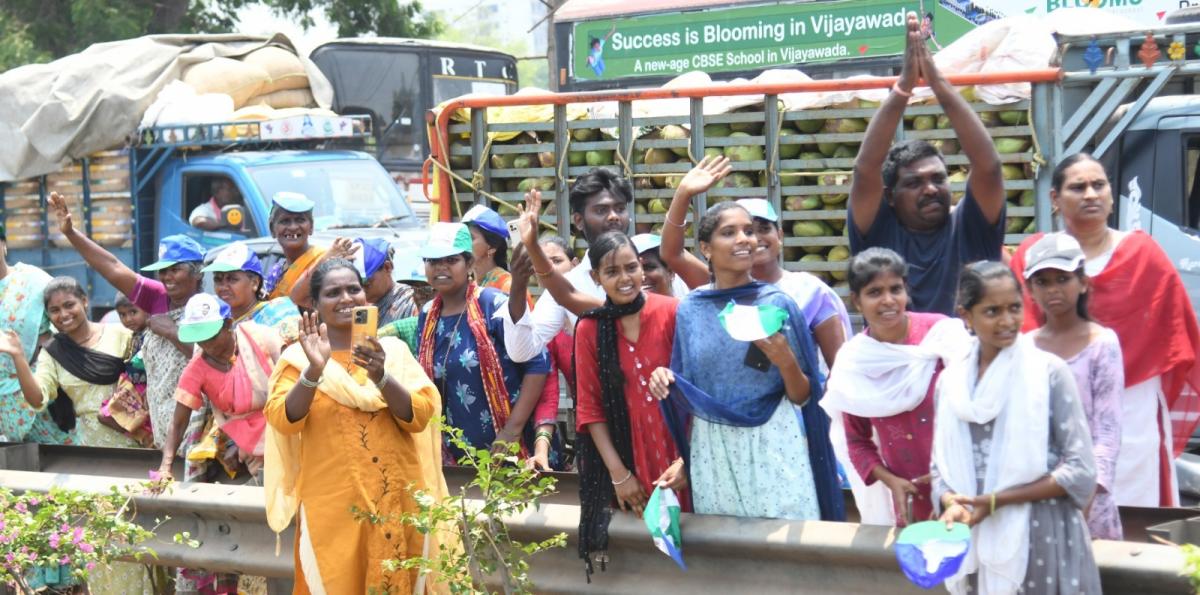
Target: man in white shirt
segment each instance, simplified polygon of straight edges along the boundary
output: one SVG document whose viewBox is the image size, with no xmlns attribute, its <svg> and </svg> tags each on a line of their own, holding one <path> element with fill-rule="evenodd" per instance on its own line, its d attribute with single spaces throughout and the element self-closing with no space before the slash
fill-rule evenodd
<svg viewBox="0 0 1200 595">
<path fill-rule="evenodd" d="M 223 207 L 242 203 L 242 197 L 233 181 L 224 177 L 214 177 L 211 182 L 211 195 L 210 199 L 194 208 L 189 215 L 189 225 L 207 231 L 217 231 L 226 225 L 222 220 L 221 211 Z"/>
<path fill-rule="evenodd" d="M 569 190 L 569 203 L 573 225 L 590 244 L 593 239 L 608 231 L 629 231 L 634 189 L 629 181 L 606 169 L 597 168 L 579 177 Z M 540 296 L 532 312 L 527 312 L 526 300 L 510 300 L 508 308 L 496 313 L 505 319 L 505 346 L 509 356 L 515 362 L 522 362 L 536 357 L 554 337 L 563 331 L 572 334 L 577 317 L 562 306 L 546 291 Z M 606 297 L 603 288 L 592 279 L 590 261 L 585 254 L 580 264 L 564 276 L 577 290 L 602 299 Z M 529 274 L 516 274 L 520 268 L 517 260 L 527 260 L 523 248 L 519 247 L 514 251 L 512 262 L 513 275 L 510 295 L 522 295 L 528 288 Z M 676 296 L 681 297 L 687 293 L 686 285 L 676 277 L 673 286 Z"/>
</svg>

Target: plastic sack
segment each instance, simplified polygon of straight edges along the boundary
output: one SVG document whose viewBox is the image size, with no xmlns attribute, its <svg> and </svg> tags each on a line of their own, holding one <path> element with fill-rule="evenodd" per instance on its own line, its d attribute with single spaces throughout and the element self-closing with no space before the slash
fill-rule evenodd
<svg viewBox="0 0 1200 595">
<path fill-rule="evenodd" d="M 1052 30 L 1042 19 L 1021 15 L 992 21 L 973 30 L 935 54 L 934 60 L 942 75 L 973 73 L 1004 72 L 1047 68 L 1056 52 L 1056 46 Z M 1028 82 L 976 86 L 977 98 L 994 106 L 1031 98 L 1031 86 Z M 913 102 L 933 97 L 932 91 L 927 88 L 920 88 L 914 93 Z"/>
<path fill-rule="evenodd" d="M 235 108 L 243 106 L 251 98 L 261 93 L 263 89 L 270 81 L 270 76 L 267 71 L 256 65 L 228 58 L 214 58 L 189 67 L 184 71 L 182 80 L 196 90 L 197 94 L 220 93 L 232 97 Z"/>
<path fill-rule="evenodd" d="M 230 121 L 234 111 L 234 101 L 230 96 L 219 93 L 198 94 L 194 88 L 188 84 L 180 81 L 172 81 L 161 91 L 143 117 L 140 127 L 171 125 L 184 125 Z"/>
<path fill-rule="evenodd" d="M 277 46 L 267 46 L 249 53 L 241 59 L 242 62 L 259 68 L 266 72 L 268 78 L 257 94 L 262 95 L 288 90 L 309 89 L 309 79 L 303 64 L 297 55 L 291 51 Z"/>
</svg>

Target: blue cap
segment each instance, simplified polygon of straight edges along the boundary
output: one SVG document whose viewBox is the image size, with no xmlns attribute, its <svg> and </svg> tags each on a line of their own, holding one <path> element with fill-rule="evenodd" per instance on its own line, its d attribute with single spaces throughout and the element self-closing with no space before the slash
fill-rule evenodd
<svg viewBox="0 0 1200 595">
<path fill-rule="evenodd" d="M 354 260 L 355 267 L 358 269 L 364 280 L 376 273 L 388 259 L 390 245 L 386 239 L 378 238 L 365 239 L 357 238 L 353 241 L 361 247 L 356 254 Z"/>
<path fill-rule="evenodd" d="M 428 259 L 442 258 L 459 254 L 471 253 L 473 244 L 471 234 L 465 224 L 459 223 L 437 222 L 431 228 L 426 244 L 420 248 L 418 253 L 421 258 Z"/>
<path fill-rule="evenodd" d="M 659 248 L 661 244 L 661 235 L 646 233 L 634 235 L 631 239 L 638 254 L 641 254 L 651 250 Z"/>
<path fill-rule="evenodd" d="M 286 211 L 294 213 L 306 213 L 311 211 L 315 208 L 315 203 L 305 195 L 298 192 L 286 191 L 281 191 L 274 194 L 271 201 L 278 207 Z"/>
<path fill-rule="evenodd" d="M 393 276 L 395 280 L 402 281 L 417 281 L 427 283 L 427 278 L 425 272 L 425 266 L 423 260 L 418 256 L 410 252 L 396 253 L 393 259 Z"/>
<path fill-rule="evenodd" d="M 190 237 L 180 234 L 165 237 L 159 242 L 158 261 L 142 268 L 143 271 L 157 271 L 168 268 L 182 262 L 203 262 L 205 254 L 205 250 L 200 244 Z"/>
<path fill-rule="evenodd" d="M 736 203 L 746 209 L 753 218 L 763 219 L 773 222 L 778 222 L 779 217 L 773 206 L 769 201 L 759 198 L 738 199 Z"/>
<path fill-rule="evenodd" d="M 476 226 L 483 230 L 499 236 L 506 239 L 510 236 L 505 220 L 495 211 L 483 205 L 477 204 L 467 211 L 462 218 L 462 223 Z"/>
<path fill-rule="evenodd" d="M 202 272 L 226 272 L 243 271 L 257 274 L 261 279 L 266 277 L 260 260 L 245 242 L 236 242 L 228 245 L 218 253 L 211 264 L 204 268 Z"/>
</svg>

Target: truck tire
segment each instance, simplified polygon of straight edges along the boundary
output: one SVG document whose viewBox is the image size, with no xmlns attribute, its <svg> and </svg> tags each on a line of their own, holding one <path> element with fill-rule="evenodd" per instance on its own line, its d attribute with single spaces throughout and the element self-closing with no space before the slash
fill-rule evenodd
<svg viewBox="0 0 1200 595">
<path fill-rule="evenodd" d="M 1194 7 L 1183 8 L 1172 12 L 1165 17 L 1164 22 L 1169 25 L 1178 24 L 1200 22 L 1200 6 L 1192 6 Z"/>
</svg>

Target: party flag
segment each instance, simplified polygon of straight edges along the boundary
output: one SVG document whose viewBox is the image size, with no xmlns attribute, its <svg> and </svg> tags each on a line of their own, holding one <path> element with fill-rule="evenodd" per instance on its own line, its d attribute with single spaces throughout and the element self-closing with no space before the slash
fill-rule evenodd
<svg viewBox="0 0 1200 595">
<path fill-rule="evenodd" d="M 719 315 L 720 322 L 727 332 L 733 339 L 741 341 L 754 341 L 768 337 L 779 331 L 788 317 L 787 311 L 778 307 L 770 305 L 739 305 L 731 301 Z"/>
<path fill-rule="evenodd" d="M 901 532 L 896 541 L 895 548 L 897 559 L 902 570 L 912 583 L 926 589 L 936 586 L 957 573 L 970 546 L 970 530 L 966 524 L 955 523 L 952 529 L 947 530 L 944 521 L 927 521 L 910 525 Z"/>
<path fill-rule="evenodd" d="M 679 521 L 680 515 L 680 505 L 677 497 L 672 489 L 659 486 L 654 489 L 645 506 L 643 519 L 657 548 L 672 558 L 683 570 L 687 569 L 682 556 L 681 534 Z"/>
</svg>

